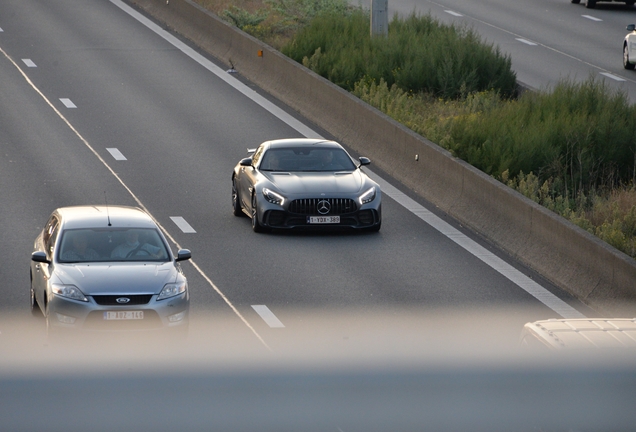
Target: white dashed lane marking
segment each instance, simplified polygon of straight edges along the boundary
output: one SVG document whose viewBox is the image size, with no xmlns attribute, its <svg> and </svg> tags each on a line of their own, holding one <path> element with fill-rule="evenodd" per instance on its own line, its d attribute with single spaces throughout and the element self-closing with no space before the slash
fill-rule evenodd
<svg viewBox="0 0 636 432">
<path fill-rule="evenodd" d="M 106 150 L 112 155 L 115 160 L 127 160 L 127 158 L 116 148 L 107 148 Z"/>
<path fill-rule="evenodd" d="M 30 59 L 22 59 L 22 60 L 26 66 L 30 68 L 34 68 L 37 67 L 35 63 Z"/>
<path fill-rule="evenodd" d="M 447 10 L 443 11 L 453 16 L 460 17 L 464 16 L 463 15 L 457 12 L 450 10 Z"/>
<path fill-rule="evenodd" d="M 516 40 L 525 44 L 532 46 L 536 46 L 538 44 L 531 41 L 521 38 L 516 38 Z"/>
<path fill-rule="evenodd" d="M 602 19 L 598 18 L 588 15 L 582 15 L 582 17 L 583 17 L 590 20 L 598 22 L 603 21 Z"/>
<path fill-rule="evenodd" d="M 267 306 L 263 305 L 252 305 L 252 307 L 265 322 L 272 328 L 283 328 L 285 327 L 279 319 L 271 312 Z"/>
<path fill-rule="evenodd" d="M 190 224 L 182 217 L 174 216 L 176 217 L 170 217 L 171 220 L 185 233 L 196 233 L 196 232 Z"/>
<path fill-rule="evenodd" d="M 77 107 L 70 99 L 66 98 L 60 98 L 59 100 L 63 103 L 66 108 L 77 108 Z"/>
</svg>

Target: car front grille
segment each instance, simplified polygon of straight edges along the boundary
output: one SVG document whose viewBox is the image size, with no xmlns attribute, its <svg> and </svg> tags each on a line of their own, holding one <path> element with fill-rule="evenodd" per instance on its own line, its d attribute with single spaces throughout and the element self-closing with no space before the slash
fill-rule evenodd
<svg viewBox="0 0 636 432">
<path fill-rule="evenodd" d="M 140 305 L 144 305 L 149 303 L 152 297 L 152 294 L 142 295 L 101 295 L 93 296 L 93 298 L 98 305 L 107 306 L 121 306 Z M 116 302 L 120 298 L 126 298 L 130 300 L 127 302 Z"/>
<path fill-rule="evenodd" d="M 298 199 L 291 202 L 289 206 L 289 212 L 291 213 L 305 215 L 341 215 L 355 212 L 357 208 L 355 201 L 351 199 L 339 198 L 310 198 L 308 199 Z"/>
</svg>

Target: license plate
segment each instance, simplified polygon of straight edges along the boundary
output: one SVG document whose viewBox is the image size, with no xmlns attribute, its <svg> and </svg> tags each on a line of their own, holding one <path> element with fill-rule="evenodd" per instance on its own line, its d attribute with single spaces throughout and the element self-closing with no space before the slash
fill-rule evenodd
<svg viewBox="0 0 636 432">
<path fill-rule="evenodd" d="M 336 224 L 340 223 L 340 216 L 308 216 L 307 219 L 307 223 L 312 224 Z"/>
<path fill-rule="evenodd" d="M 144 311 L 106 311 L 103 315 L 104 320 L 139 320 L 144 318 Z"/>
</svg>

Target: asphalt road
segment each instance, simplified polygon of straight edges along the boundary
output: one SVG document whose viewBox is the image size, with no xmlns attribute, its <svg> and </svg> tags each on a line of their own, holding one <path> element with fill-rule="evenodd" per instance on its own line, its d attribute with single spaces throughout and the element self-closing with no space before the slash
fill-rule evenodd
<svg viewBox="0 0 636 432">
<path fill-rule="evenodd" d="M 469 27 L 477 31 L 484 41 L 491 43 L 503 53 L 509 54 L 519 82 L 531 89 L 547 89 L 563 79 L 582 81 L 592 78 L 604 81 L 611 89 L 624 92 L 632 103 L 636 102 L 636 72 L 624 70 L 622 63 L 622 46 L 627 24 L 636 23 L 636 8 L 626 6 L 622 3 L 598 3 L 594 9 L 587 9 L 581 4 L 571 4 L 569 0 L 546 0 L 524 1 L 492 0 L 466 1 L 460 0 L 389 0 L 389 17 L 395 14 L 406 15 L 414 11 L 423 14 L 429 13 L 441 21 Z"/>
<path fill-rule="evenodd" d="M 379 171 L 370 173 L 384 184 L 384 222 L 379 234 L 334 233 L 252 233 L 249 219 L 231 216 L 230 175 L 234 165 L 247 150 L 270 138 L 329 135 L 270 100 L 267 95 L 125 7 L 119 0 L 3 0 L 0 4 L 0 292 L 0 429 L 16 431 L 206 430 L 409 431 L 415 430 L 518 431 L 628 431 L 634 427 L 634 368 L 631 352 L 591 358 L 588 364 L 580 353 L 562 357 L 542 356 L 516 350 L 522 323 L 561 315 L 594 314 L 585 307 L 419 199 Z M 194 259 L 182 264 L 191 284 L 192 314 L 190 337 L 182 343 L 164 344 L 137 337 L 108 339 L 82 337 L 67 345 L 46 339 L 43 320 L 30 317 L 28 269 L 33 240 L 54 207 L 103 203 L 142 206 L 162 225 L 174 248 L 191 248 Z"/>
<path fill-rule="evenodd" d="M 249 219 L 231 215 L 230 178 L 233 165 L 246 154 L 246 149 L 269 139 L 327 133 L 314 128 L 309 120 L 296 118 L 257 89 L 203 57 L 195 62 L 196 50 L 144 24 L 118 0 L 62 0 L 51 2 L 32 0 L 5 0 L 0 3 L 0 231 L 3 241 L 0 250 L 0 312 L 28 319 L 29 261 L 33 241 L 53 208 L 79 204 L 117 204 L 142 206 L 160 223 L 174 243 L 173 248 L 191 248 L 194 258 L 183 265 L 190 282 L 194 326 L 198 317 L 225 316 L 247 343 L 268 346 L 290 334 L 303 322 L 304 311 L 331 311 L 373 314 L 380 310 L 413 310 L 423 313 L 442 310 L 467 311 L 495 308 L 524 308 L 506 324 L 513 340 L 525 322 L 571 314 L 594 314 L 574 299 L 497 250 L 379 172 L 372 172 L 388 185 L 383 204 L 383 227 L 379 234 L 275 232 L 261 236 L 251 232 Z M 540 292 L 548 292 L 554 300 L 546 306 L 521 286 L 527 281 Z M 417 213 L 425 208 L 432 212 L 427 224 Z M 182 230 L 172 218 L 183 218 L 191 229 Z"/>
</svg>

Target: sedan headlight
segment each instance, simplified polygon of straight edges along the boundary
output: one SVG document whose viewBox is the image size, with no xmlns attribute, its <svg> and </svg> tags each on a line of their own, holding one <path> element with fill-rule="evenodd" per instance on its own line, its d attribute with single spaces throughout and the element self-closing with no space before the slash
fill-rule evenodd
<svg viewBox="0 0 636 432">
<path fill-rule="evenodd" d="M 268 202 L 282 206 L 284 204 L 285 198 L 279 194 L 267 188 L 263 188 L 262 192 Z"/>
<path fill-rule="evenodd" d="M 187 283 L 184 281 L 181 282 L 171 283 L 165 285 L 158 297 L 157 300 L 162 300 L 168 298 L 173 297 L 182 293 L 186 291 L 187 287 Z"/>
<path fill-rule="evenodd" d="M 53 293 L 60 296 L 76 300 L 87 302 L 89 300 L 85 296 L 80 289 L 73 285 L 52 284 L 51 288 Z"/>
<path fill-rule="evenodd" d="M 376 187 L 372 187 L 369 189 L 359 197 L 360 204 L 362 205 L 371 202 L 375 199 L 376 195 Z"/>
</svg>

